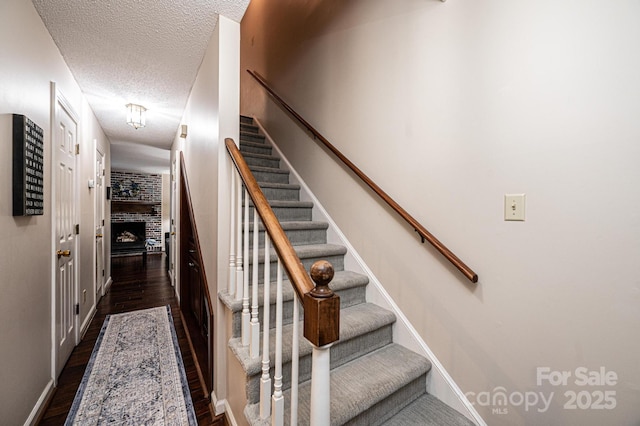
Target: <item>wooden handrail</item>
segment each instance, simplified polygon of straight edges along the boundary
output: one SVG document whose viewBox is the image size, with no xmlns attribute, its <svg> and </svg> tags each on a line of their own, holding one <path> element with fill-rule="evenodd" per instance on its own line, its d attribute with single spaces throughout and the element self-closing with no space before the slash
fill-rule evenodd
<svg viewBox="0 0 640 426">
<path fill-rule="evenodd" d="M 321 142 L 332 152 L 381 198 L 407 222 L 411 225 L 420 236 L 423 242 L 426 240 L 432 245 L 464 275 L 468 279 L 475 284 L 479 280 L 476 273 L 463 262 L 432 234 L 404 209 L 333 145 L 291 107 L 271 88 L 263 77 L 255 71 L 247 70 L 250 75 L 254 77 L 259 84 L 264 87 L 271 96 L 290 114 L 306 128 L 315 138 Z"/>
<path fill-rule="evenodd" d="M 294 250 L 290 242 L 253 175 L 235 143 L 232 139 L 228 138 L 225 141 L 226 147 L 247 189 L 249 195 L 254 204 L 256 211 L 262 219 L 264 227 L 270 238 L 277 253 L 278 254 L 298 296 L 302 300 L 305 294 L 313 290 L 315 286 Z"/>
<path fill-rule="evenodd" d="M 325 291 L 316 289 L 316 286 L 307 272 L 285 233 L 240 151 L 232 138 L 225 138 L 225 145 L 254 205 L 255 211 L 259 215 L 275 249 L 289 278 L 295 292 L 304 305 L 307 312 L 304 322 L 304 335 L 310 342 L 319 347 L 335 342 L 339 339 L 339 297 L 329 290 Z M 318 261 L 311 268 L 311 275 L 321 281 L 324 275 L 330 274 L 329 282 L 333 276 L 333 268 Z M 325 271 L 330 268 L 330 272 Z"/>
</svg>

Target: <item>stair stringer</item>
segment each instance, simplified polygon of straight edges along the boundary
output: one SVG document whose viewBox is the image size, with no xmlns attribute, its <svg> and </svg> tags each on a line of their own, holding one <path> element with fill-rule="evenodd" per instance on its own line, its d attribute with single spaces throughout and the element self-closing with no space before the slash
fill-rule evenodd
<svg viewBox="0 0 640 426">
<path fill-rule="evenodd" d="M 344 268 L 365 275 L 370 279 L 366 291 L 366 300 L 395 313 L 397 319 L 393 326 L 393 341 L 427 358 L 433 366 L 427 376 L 426 391 L 459 412 L 477 424 L 486 426 L 486 422 L 482 418 L 465 395 L 403 313 L 362 258 L 343 233 L 292 165 L 257 117 L 253 116 L 253 120 L 281 159 L 280 168 L 290 172 L 290 183 L 300 185 L 300 201 L 313 201 L 312 220 L 326 221 L 329 225 L 327 232 L 327 242 L 342 245 L 347 248 L 347 252 L 344 256 Z"/>
</svg>

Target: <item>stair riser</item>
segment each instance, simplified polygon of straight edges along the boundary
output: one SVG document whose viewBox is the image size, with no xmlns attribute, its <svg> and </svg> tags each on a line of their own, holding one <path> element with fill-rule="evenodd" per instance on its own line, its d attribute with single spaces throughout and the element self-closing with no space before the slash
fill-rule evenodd
<svg viewBox="0 0 640 426">
<path fill-rule="evenodd" d="M 261 188 L 267 200 L 292 201 L 299 201 L 299 189 L 279 188 Z"/>
<path fill-rule="evenodd" d="M 271 207 L 278 220 L 282 222 L 289 221 L 308 221 L 312 220 L 312 207 Z M 249 218 L 251 222 L 253 221 L 254 209 L 255 208 L 251 207 L 249 213 Z"/>
<path fill-rule="evenodd" d="M 326 229 L 312 229 L 310 230 L 286 230 L 285 233 L 294 247 L 295 246 L 299 245 L 320 244 L 326 244 Z M 258 248 L 264 248 L 264 231 L 259 231 L 259 241 Z M 253 247 L 253 231 L 250 231 L 249 236 L 249 246 L 251 250 Z"/>
<path fill-rule="evenodd" d="M 289 184 L 289 174 L 287 173 L 270 172 L 257 170 L 251 170 L 257 182 L 263 182 L 276 183 Z"/>
<path fill-rule="evenodd" d="M 259 128 L 258 127 L 254 125 L 241 122 L 240 125 L 240 131 L 243 132 L 253 133 L 257 133 L 259 132 Z"/>
<path fill-rule="evenodd" d="M 247 141 L 257 143 L 264 143 L 265 141 L 265 136 L 263 135 L 251 133 L 242 133 L 240 136 L 240 140 L 243 141 Z"/>
<path fill-rule="evenodd" d="M 240 147 L 240 151 L 243 153 L 252 153 L 259 154 L 270 155 L 272 154 L 272 150 L 271 146 L 266 145 L 263 147 L 243 144 L 241 143 Z"/>
<path fill-rule="evenodd" d="M 340 341 L 331 347 L 331 369 L 335 368 L 359 357 L 382 347 L 392 342 L 392 326 L 388 325 L 364 335 L 358 336 L 345 342 Z M 260 397 L 259 392 L 259 388 L 261 373 L 248 377 L 247 394 L 248 403 L 257 403 Z M 299 358 L 299 384 L 311 379 L 311 354 Z M 291 388 L 291 361 L 283 362 L 283 391 Z M 271 377 L 275 376 L 273 366 L 270 370 Z M 290 359 L 291 355 L 286 355 L 285 358 Z M 273 357 L 270 362 L 273 365 Z"/>
<path fill-rule="evenodd" d="M 247 124 L 252 125 L 253 123 L 253 118 L 251 117 L 244 116 L 240 116 L 240 123 L 243 124 Z"/>
<path fill-rule="evenodd" d="M 245 159 L 246 163 L 250 166 L 255 166 L 275 168 L 279 168 L 280 161 L 277 159 L 258 158 L 256 157 L 246 156 Z"/>
</svg>

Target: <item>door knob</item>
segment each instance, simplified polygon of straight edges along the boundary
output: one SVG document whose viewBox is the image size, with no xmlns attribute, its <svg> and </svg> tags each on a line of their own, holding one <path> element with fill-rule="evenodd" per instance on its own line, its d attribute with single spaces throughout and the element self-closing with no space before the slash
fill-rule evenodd
<svg viewBox="0 0 640 426">
<path fill-rule="evenodd" d="M 170 235 L 175 235 L 176 233 L 175 232 L 171 232 Z"/>
<path fill-rule="evenodd" d="M 70 257 L 71 253 L 71 251 L 69 250 L 57 250 L 57 254 L 58 258 L 63 257 Z"/>
<path fill-rule="evenodd" d="M 96 238 L 102 238 L 103 236 L 103 234 L 96 234 Z"/>
</svg>

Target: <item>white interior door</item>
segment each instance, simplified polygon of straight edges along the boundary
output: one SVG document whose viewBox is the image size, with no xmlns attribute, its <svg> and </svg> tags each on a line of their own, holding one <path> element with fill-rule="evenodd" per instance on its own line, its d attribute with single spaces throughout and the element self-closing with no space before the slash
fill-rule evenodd
<svg viewBox="0 0 640 426">
<path fill-rule="evenodd" d="M 77 202 L 76 191 L 76 163 L 77 121 L 74 115 L 62 97 L 56 94 L 55 117 L 53 141 L 54 147 L 55 168 L 53 172 L 55 181 L 54 207 L 55 217 L 55 256 L 57 260 L 56 267 L 54 307 L 55 312 L 56 372 L 57 378 L 76 344 L 77 317 L 75 311 L 75 306 L 77 302 L 76 269 L 76 252 L 77 246 L 75 225 L 77 216 L 76 209 Z"/>
<path fill-rule="evenodd" d="M 96 277 L 96 285 L 95 289 L 96 293 L 96 303 L 104 294 L 105 271 L 104 246 L 104 238 L 105 202 L 106 197 L 105 192 L 105 178 L 104 155 L 98 149 L 96 152 L 96 167 L 95 190 L 94 194 L 95 198 L 95 231 L 96 253 L 96 263 L 95 267 Z"/>
</svg>

